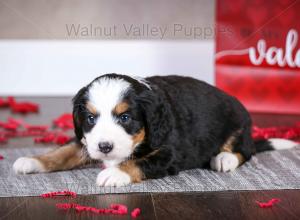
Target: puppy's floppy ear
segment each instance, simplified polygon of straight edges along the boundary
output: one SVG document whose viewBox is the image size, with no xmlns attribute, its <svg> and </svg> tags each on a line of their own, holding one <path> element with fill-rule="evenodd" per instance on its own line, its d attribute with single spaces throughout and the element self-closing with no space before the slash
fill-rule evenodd
<svg viewBox="0 0 300 220">
<path fill-rule="evenodd" d="M 172 121 L 173 119 L 171 114 L 171 109 L 169 103 L 164 100 L 164 94 L 158 90 L 159 91 L 148 90 L 144 90 L 139 96 L 139 101 L 143 114 L 148 142 L 150 146 L 155 148 L 161 146 L 168 137 L 169 132 L 172 130 Z"/>
<path fill-rule="evenodd" d="M 80 142 L 83 137 L 82 124 L 82 119 L 80 115 L 81 111 L 83 110 L 87 100 L 87 93 L 86 95 L 87 89 L 88 88 L 84 87 L 83 88 L 79 90 L 79 91 L 72 100 L 73 102 L 73 116 L 74 130 L 76 137 Z"/>
</svg>

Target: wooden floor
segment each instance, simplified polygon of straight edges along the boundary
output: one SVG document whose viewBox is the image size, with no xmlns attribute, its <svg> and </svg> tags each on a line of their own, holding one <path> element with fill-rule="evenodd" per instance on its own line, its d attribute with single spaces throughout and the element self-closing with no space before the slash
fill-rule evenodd
<svg viewBox="0 0 300 220">
<path fill-rule="evenodd" d="M 273 190 L 271 191 L 236 191 L 214 192 L 165 193 L 145 193 L 125 194 L 97 195 L 79 196 L 73 199 L 44 199 L 37 197 L 22 197 L 0 198 L 0 219 L 40 219 L 44 220 L 49 219 L 57 220 L 62 219 L 130 219 L 130 215 L 124 216 L 102 216 L 93 214 L 83 213 L 79 214 L 73 211 L 64 212 L 56 210 L 55 205 L 57 203 L 72 201 L 84 205 L 99 207 L 106 207 L 112 203 L 121 203 L 127 205 L 130 211 L 137 206 L 143 211 L 137 219 L 170 219 L 174 220 L 181 219 L 259 219 L 267 220 L 272 219 L 300 219 L 300 190 Z M 70 98 L 25 98 L 41 104 L 41 112 L 37 115 L 32 114 L 24 117 L 13 115 L 15 118 L 21 117 L 29 123 L 49 124 L 51 120 L 62 113 L 71 111 L 71 103 Z M 300 121 L 300 116 L 268 115 L 257 114 L 252 116 L 256 125 L 260 126 L 283 125 L 291 125 L 296 121 Z M 8 144 L 0 146 L 1 148 L 24 147 L 32 146 L 33 144 L 30 138 L 11 140 Z M 281 202 L 277 204 L 272 208 L 265 209 L 259 208 L 255 201 L 266 201 L 272 198 L 280 198 Z M 0 110 L 0 121 L 4 120 L 12 114 L 7 110 Z"/>
</svg>

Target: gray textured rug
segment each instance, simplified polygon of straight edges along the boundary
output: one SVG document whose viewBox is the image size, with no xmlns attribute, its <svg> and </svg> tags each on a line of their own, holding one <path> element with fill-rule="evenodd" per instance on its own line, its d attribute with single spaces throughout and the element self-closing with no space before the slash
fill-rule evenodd
<svg viewBox="0 0 300 220">
<path fill-rule="evenodd" d="M 265 152 L 257 155 L 244 165 L 233 172 L 227 173 L 219 173 L 208 170 L 195 169 L 182 172 L 178 175 L 156 180 L 149 180 L 139 184 L 134 184 L 124 187 L 115 188 L 113 187 L 96 187 L 95 181 L 100 168 L 96 167 L 88 167 L 76 170 L 59 172 L 44 174 L 16 175 L 12 169 L 12 164 L 18 157 L 28 155 L 33 155 L 47 151 L 49 148 L 38 149 L 36 148 L 12 149 L 1 149 L 0 153 L 6 159 L 0 160 L 0 197 L 19 196 L 32 196 L 39 195 L 46 192 L 68 189 L 81 194 L 125 193 L 138 192 L 171 192 L 194 191 L 215 191 L 238 190 L 288 189 L 300 189 L 300 147 L 296 148 L 291 150 Z"/>
</svg>

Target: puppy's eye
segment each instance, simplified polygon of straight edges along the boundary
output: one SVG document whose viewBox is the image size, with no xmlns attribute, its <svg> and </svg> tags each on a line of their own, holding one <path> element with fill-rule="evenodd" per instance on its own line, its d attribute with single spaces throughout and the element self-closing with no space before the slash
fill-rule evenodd
<svg viewBox="0 0 300 220">
<path fill-rule="evenodd" d="M 87 119 L 87 123 L 90 125 L 95 125 L 96 121 L 95 117 L 92 115 L 88 115 Z"/>
<path fill-rule="evenodd" d="M 128 114 L 126 113 L 119 116 L 119 118 L 120 122 L 123 123 L 127 123 L 131 120 L 131 116 Z"/>
</svg>

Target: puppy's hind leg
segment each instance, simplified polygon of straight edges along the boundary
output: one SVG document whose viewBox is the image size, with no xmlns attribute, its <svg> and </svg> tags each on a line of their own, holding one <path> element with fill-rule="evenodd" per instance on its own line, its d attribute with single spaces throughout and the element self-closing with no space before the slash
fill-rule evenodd
<svg viewBox="0 0 300 220">
<path fill-rule="evenodd" d="M 30 157 L 21 157 L 17 159 L 13 165 L 14 171 L 19 174 L 37 173 L 44 172 L 49 172 L 61 170 L 66 170 L 71 169 L 77 166 L 83 165 L 88 160 L 88 156 L 86 154 L 82 149 L 82 144 L 75 142 L 73 142 L 42 155 Z"/>
<path fill-rule="evenodd" d="M 243 157 L 240 153 L 222 152 L 216 156 L 211 159 L 210 164 L 211 169 L 212 169 L 219 172 L 226 172 L 235 170 L 237 167 L 243 163 Z"/>
<path fill-rule="evenodd" d="M 220 149 L 220 153 L 216 155 L 217 156 L 211 158 L 210 165 L 211 169 L 221 172 L 226 172 L 235 170 L 238 167 L 251 158 L 252 154 L 254 154 L 254 145 L 253 141 L 251 137 L 251 134 L 249 129 L 241 129 L 236 132 L 226 140 L 226 141 Z"/>
</svg>

